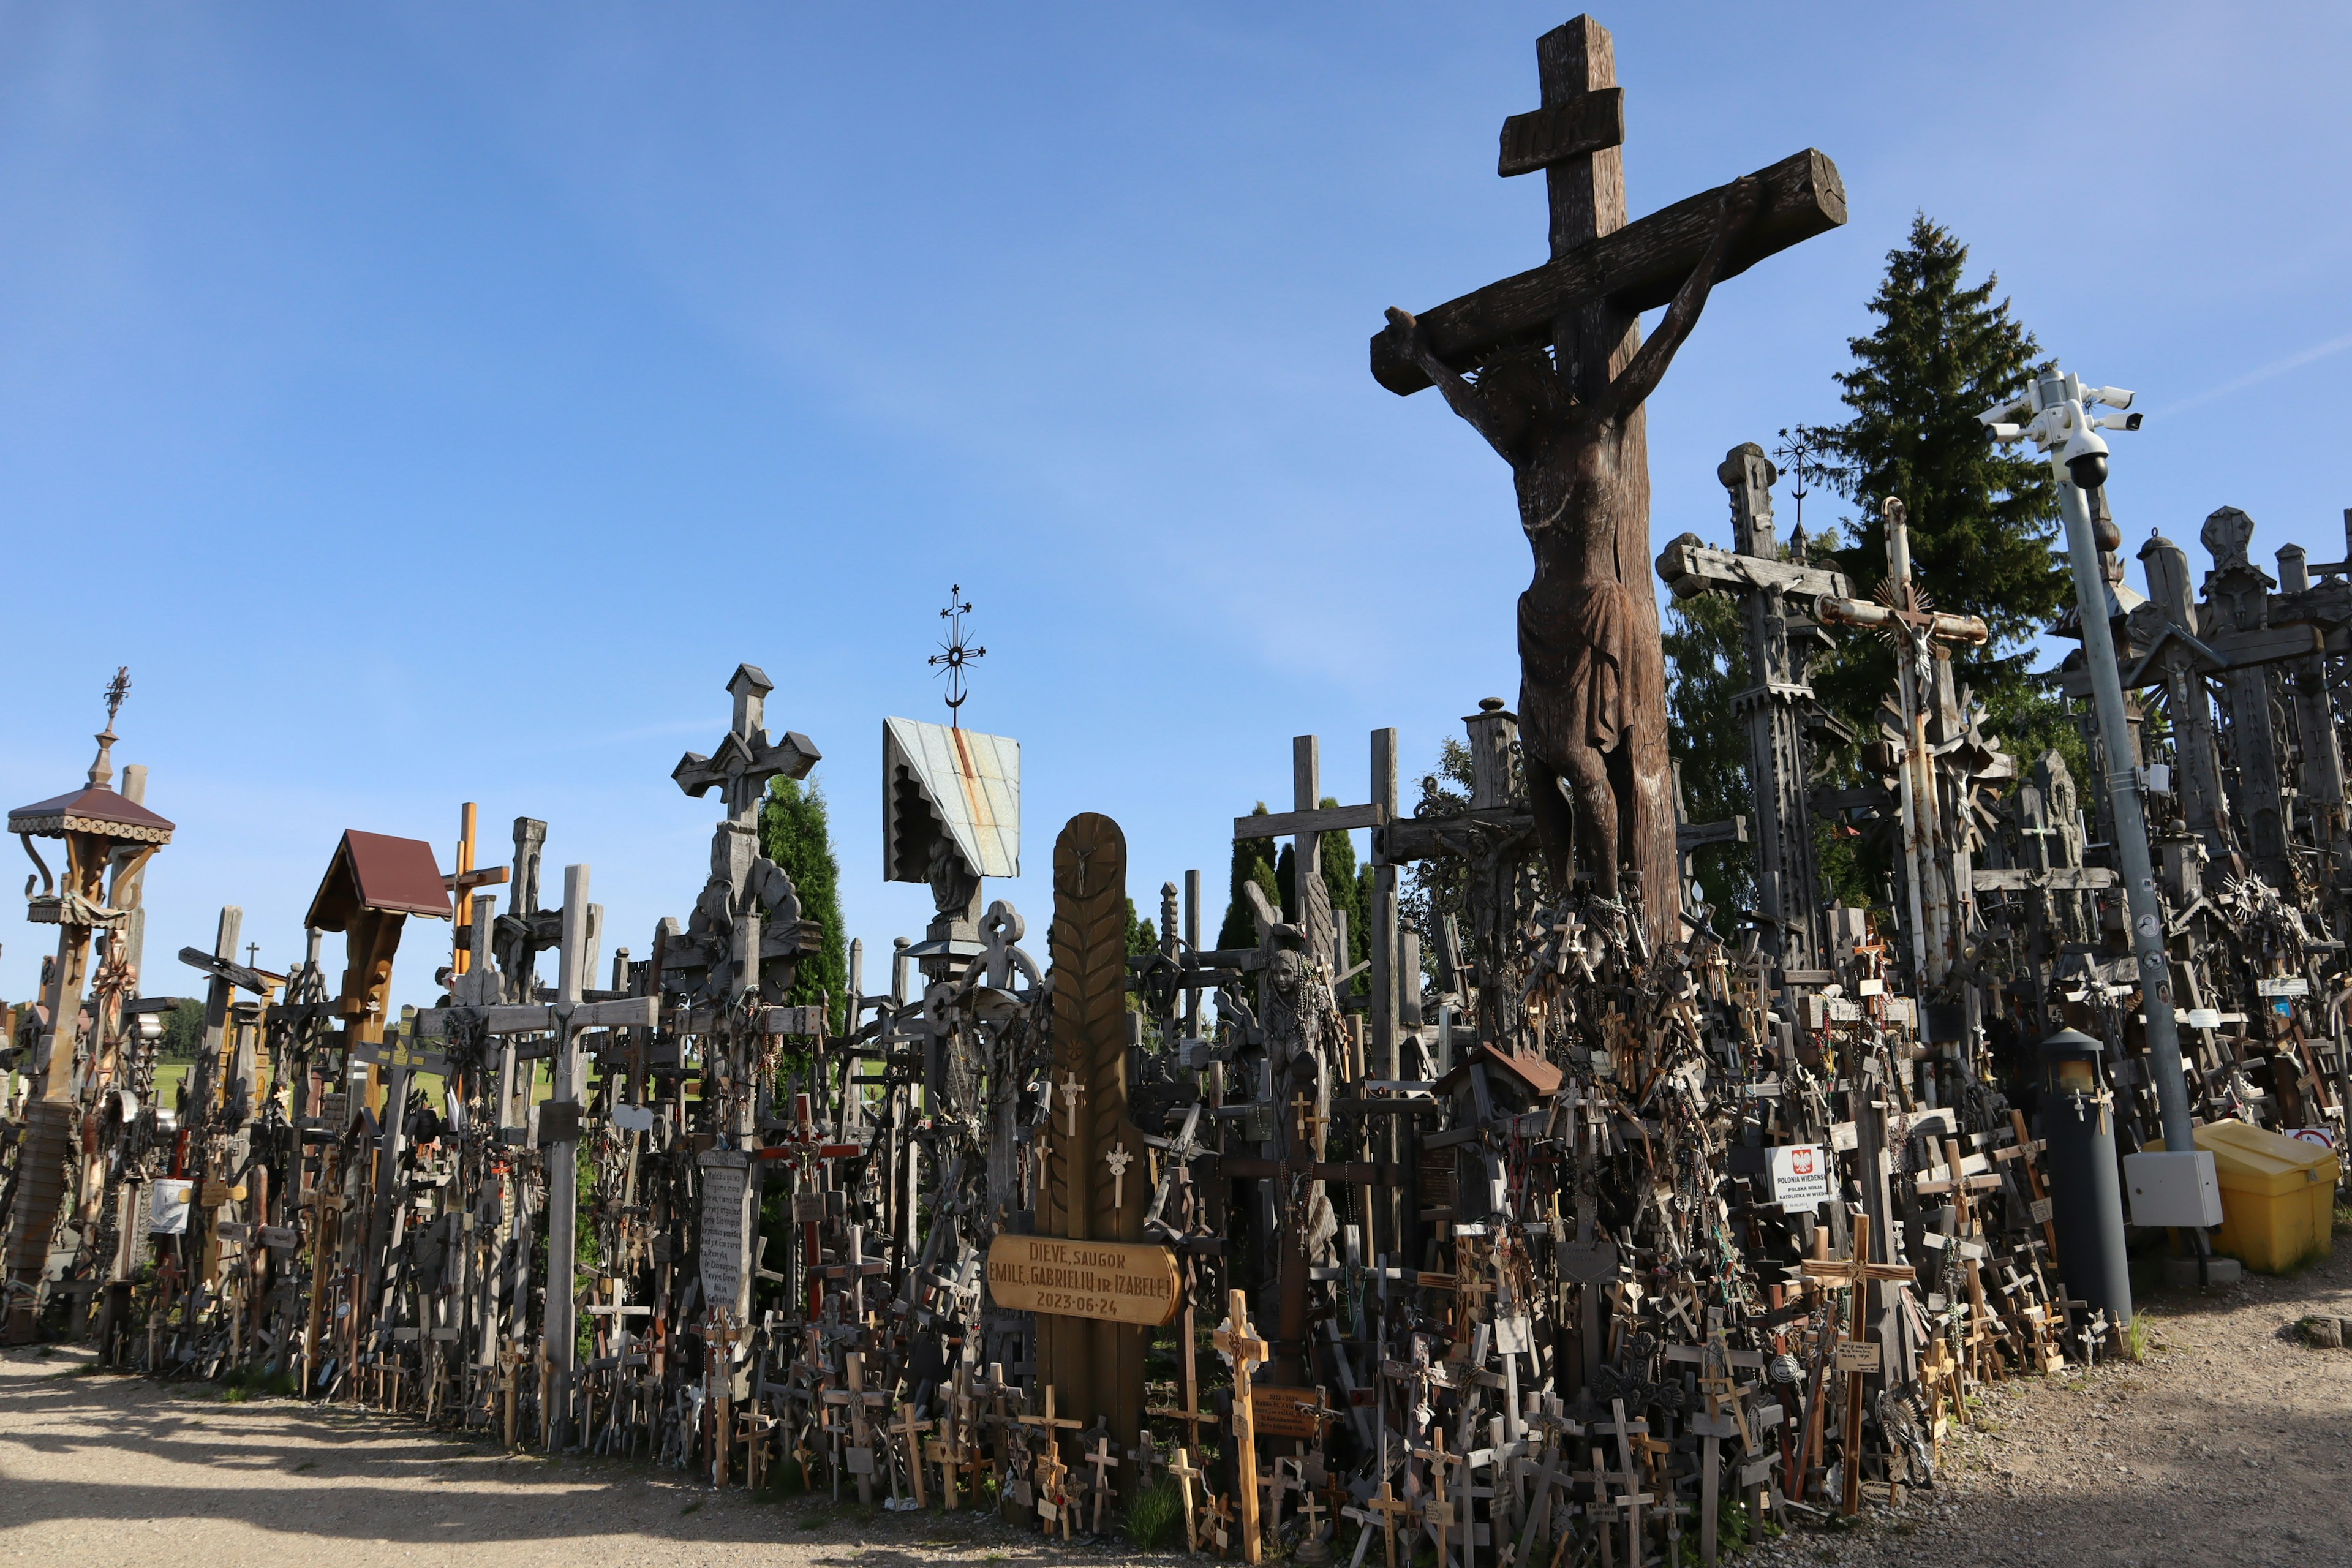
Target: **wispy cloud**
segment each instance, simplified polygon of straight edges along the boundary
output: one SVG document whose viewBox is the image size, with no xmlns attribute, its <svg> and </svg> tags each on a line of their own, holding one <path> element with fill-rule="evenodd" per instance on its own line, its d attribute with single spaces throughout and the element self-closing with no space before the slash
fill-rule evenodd
<svg viewBox="0 0 2352 1568">
<path fill-rule="evenodd" d="M 2159 413 L 2169 416 L 2223 398 L 2352 347 L 2352 331 L 2314 345 L 2163 408 Z"/>
</svg>

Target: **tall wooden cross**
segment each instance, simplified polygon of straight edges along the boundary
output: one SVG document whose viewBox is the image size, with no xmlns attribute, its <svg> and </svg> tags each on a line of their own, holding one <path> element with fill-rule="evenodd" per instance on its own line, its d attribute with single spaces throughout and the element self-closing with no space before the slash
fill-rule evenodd
<svg viewBox="0 0 2352 1568">
<path fill-rule="evenodd" d="M 578 1036 L 587 1028 L 653 1027 L 659 1022 L 659 998 L 649 996 L 591 1003 L 582 1000 L 602 908 L 589 904 L 590 868 L 579 864 L 566 868 L 558 998 L 554 1003 L 426 1009 L 415 1016 L 415 1031 L 419 1038 L 445 1037 L 460 1018 L 490 1037 L 553 1032 L 553 1089 L 541 1111 L 540 1140 L 546 1152 L 549 1227 L 543 1334 L 557 1388 L 567 1404 L 575 1341 L 574 1263 L 576 1253 L 577 1142 L 581 1133 L 580 1102 L 585 1087 L 585 1063 L 578 1048 Z M 564 1420 L 560 1410 L 549 1413 L 551 1442 L 562 1442 Z"/>
<path fill-rule="evenodd" d="M 827 1140 L 814 1110 L 812 1097 L 804 1092 L 795 1092 L 792 1121 L 761 1152 L 761 1159 L 788 1159 L 794 1162 L 796 1177 L 791 1196 L 793 1220 L 802 1226 L 803 1237 L 802 1263 L 808 1321 L 814 1322 L 822 1313 L 824 1283 L 821 1236 L 826 1204 L 822 1173 L 824 1163 L 865 1153 L 865 1144 Z"/>
<path fill-rule="evenodd" d="M 1732 595 L 1740 605 L 1750 687 L 1733 700 L 1747 727 L 1758 900 L 1767 919 L 1764 946 L 1788 968 L 1808 970 L 1821 967 L 1820 895 L 1809 800 L 1810 763 L 1804 731 L 1816 699 L 1807 681 L 1810 647 L 1824 638 L 1790 612 L 1790 601 L 1848 596 L 1848 584 L 1842 574 L 1783 557 L 1770 499 L 1777 471 L 1758 443 L 1733 447 L 1717 472 L 1732 499 L 1733 550 L 1710 550 L 1693 533 L 1675 539 L 1658 558 L 1657 572 L 1679 600 L 1712 591 Z"/>
<path fill-rule="evenodd" d="M 1969 723 L 1952 693 L 1951 650 L 1956 646 L 1984 646 L 1990 633 L 1982 618 L 1936 612 L 1913 578 L 1905 506 L 1891 497 L 1883 503 L 1888 569 L 1876 603 L 1829 596 L 1818 601 L 1818 614 L 1827 623 L 1878 629 L 1897 647 L 1897 697 L 1905 731 L 1898 775 L 1915 970 L 1921 984 L 1938 983 L 1958 960 L 1973 906 L 1974 889 L 1964 818 L 1967 806 L 1956 797 L 1965 785 L 1952 774 L 1966 768 L 1964 749 L 1949 744 Z"/>
<path fill-rule="evenodd" d="M 1396 1529 L 1399 1516 L 1412 1512 L 1412 1505 L 1406 1500 L 1396 1497 L 1388 1480 L 1383 1477 L 1379 1489 L 1367 1505 L 1380 1514 L 1385 1541 L 1387 1568 L 1398 1568 L 1396 1543 Z"/>
<path fill-rule="evenodd" d="M 1305 1194 L 1312 1182 L 1344 1182 L 1366 1186 L 1400 1185 L 1412 1178 L 1403 1166 L 1370 1161 L 1328 1162 L 1319 1158 L 1311 1136 L 1324 1119 L 1312 1115 L 1310 1101 L 1308 1114 L 1292 1119 L 1286 1124 L 1280 1158 L 1225 1154 L 1214 1157 L 1217 1174 L 1223 1179 L 1260 1178 L 1276 1182 L 1282 1194 Z M 1313 1274 L 1303 1216 L 1284 1224 L 1277 1269 L 1277 1336 L 1272 1376 L 1279 1384 L 1296 1386 L 1307 1378 L 1305 1356 L 1309 1322 L 1309 1284 Z"/>
<path fill-rule="evenodd" d="M 1247 1293 L 1238 1288 L 1229 1291 L 1229 1321 L 1213 1333 L 1213 1345 L 1231 1358 L 1235 1373 L 1232 1419 L 1235 1446 L 1235 1491 L 1239 1503 L 1245 1562 L 1259 1563 L 1263 1550 L 1255 1479 L 1257 1472 L 1252 1388 L 1255 1368 L 1268 1360 L 1269 1347 L 1250 1327 Z"/>
<path fill-rule="evenodd" d="M 1413 1456 L 1429 1460 L 1433 1489 L 1431 1500 L 1423 1507 L 1423 1523 L 1433 1534 L 1436 1549 L 1437 1568 L 1451 1568 L 1447 1537 L 1455 1521 L 1453 1504 L 1448 1496 L 1445 1473 L 1450 1458 L 1446 1452 L 1444 1431 L 1441 1425 L 1434 1429 L 1433 1448 L 1409 1450 Z"/>
<path fill-rule="evenodd" d="M 1807 1279 L 1820 1281 L 1827 1289 L 1853 1293 L 1848 1321 L 1860 1324 L 1863 1309 L 1861 1294 L 1870 1281 L 1908 1281 L 1916 1279 L 1916 1270 L 1907 1265 L 1876 1264 L 1870 1261 L 1872 1226 L 1863 1225 L 1853 1231 L 1851 1258 L 1844 1259 L 1806 1259 L 1801 1268 Z M 1860 1512 L 1860 1468 L 1864 1384 L 1867 1373 L 1858 1368 L 1849 1374 L 1843 1465 L 1842 1510 L 1850 1517 Z"/>
<path fill-rule="evenodd" d="M 1546 173 L 1551 259 L 1412 318 L 1399 310 L 1370 345 L 1373 377 L 1400 395 L 1433 384 L 1513 466 L 1538 574 L 1518 607 L 1523 683 L 1519 703 L 1531 803 L 1555 878 L 1565 887 L 1572 867 L 1614 897 L 1622 865 L 1640 873 L 1652 941 L 1672 941 L 1679 915 L 1660 634 L 1650 576 L 1645 402 L 1718 280 L 1845 220 L 1843 186 L 1830 160 L 1809 149 L 1745 179 L 1627 223 L 1622 155 L 1623 112 L 1609 32 L 1581 16 L 1538 40 L 1541 107 L 1505 122 L 1498 174 Z M 1641 344 L 1638 313 L 1668 305 L 1655 339 Z M 1555 784 L 1565 779 L 1580 795 L 1572 816 Z"/>
</svg>

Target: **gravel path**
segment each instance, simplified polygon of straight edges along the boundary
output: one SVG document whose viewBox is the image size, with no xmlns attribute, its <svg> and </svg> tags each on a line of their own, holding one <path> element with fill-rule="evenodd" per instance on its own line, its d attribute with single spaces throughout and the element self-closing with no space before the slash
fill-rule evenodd
<svg viewBox="0 0 2352 1568">
<path fill-rule="evenodd" d="M 0 1558 L 90 1568 L 428 1563 L 454 1568 L 757 1563 L 829 1568 L 918 1568 L 918 1564 L 1044 1564 L 1039 1538 L 976 1514 L 903 1516 L 711 1493 L 650 1466 L 506 1457 L 494 1447 L 277 1398 L 226 1404 L 211 1386 L 79 1373 L 80 1352 L 0 1355 Z M 2007 1385 L 1987 1395 L 1978 1429 L 1948 1445 L 1942 1485 L 1846 1531 L 1803 1531 L 1764 1547 L 1756 1563 L 2139 1565 L 2312 1568 L 2352 1562 L 2352 1352 L 2305 1349 L 2291 1328 L 2306 1312 L 2352 1316 L 2352 1246 L 2339 1245 L 2336 1260 L 2297 1277 L 2210 1291 L 2158 1293 L 2142 1304 L 2155 1346 L 2147 1363 Z"/>
<path fill-rule="evenodd" d="M 2001 1385 L 1987 1394 L 1978 1430 L 1948 1444 L 1940 1486 L 1911 1496 L 1899 1516 L 1877 1516 L 1850 1531 L 1802 1531 L 1768 1546 L 1761 1562 L 1852 1564 L 2059 1564 L 2065 1568 L 2321 1568 L 2352 1563 L 2352 1351 L 2305 1348 L 2293 1327 L 2305 1314 L 2352 1316 L 2352 1241 L 2339 1235 L 2334 1260 L 2286 1279 L 2250 1277 L 2242 1287 L 2150 1292 L 2138 1303 L 2152 1342 L 2147 1362 Z"/>
</svg>

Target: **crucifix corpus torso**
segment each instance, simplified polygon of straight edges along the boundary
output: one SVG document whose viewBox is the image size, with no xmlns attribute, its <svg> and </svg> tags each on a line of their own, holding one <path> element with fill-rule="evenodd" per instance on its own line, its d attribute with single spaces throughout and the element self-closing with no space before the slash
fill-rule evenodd
<svg viewBox="0 0 2352 1568">
<path fill-rule="evenodd" d="M 1622 164 L 1622 106 L 1608 31 L 1582 16 L 1538 41 L 1543 106 L 1505 122 L 1499 173 L 1508 175 L 1544 170 L 1549 191 L 1551 261 L 1415 317 L 1395 309 L 1371 345 L 1374 377 L 1402 395 L 1431 384 L 1510 462 L 1536 573 L 1517 608 L 1522 683 L 1519 709 L 1529 797 L 1552 877 L 1563 889 L 1580 873 L 1603 896 L 1617 897 L 1623 869 L 1639 875 L 1653 934 L 1668 938 L 1677 913 L 1675 837 L 1658 616 L 1649 585 L 1647 438 L 1642 407 L 1696 322 L 1712 286 L 1762 258 L 1844 222 L 1843 191 L 1830 160 L 1811 151 L 1627 225 Z M 1666 305 L 1657 335 L 1642 342 L 1638 312 Z"/>
</svg>

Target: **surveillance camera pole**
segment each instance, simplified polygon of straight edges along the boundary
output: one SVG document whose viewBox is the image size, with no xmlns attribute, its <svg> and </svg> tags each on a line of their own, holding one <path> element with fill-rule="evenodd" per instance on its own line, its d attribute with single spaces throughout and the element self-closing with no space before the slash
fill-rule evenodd
<svg viewBox="0 0 2352 1568">
<path fill-rule="evenodd" d="M 2057 374 L 2053 367 L 2020 403 L 1986 415 L 1994 440 L 2032 439 L 2051 457 L 2077 593 L 2085 662 L 2103 742 L 2105 778 L 2142 994 L 2147 1042 L 2153 1065 L 2167 1150 L 2178 1153 L 2193 1150 L 2189 1103 L 2172 997 L 2166 934 L 2149 851 L 2141 780 L 2134 763 L 2108 611 L 2108 594 L 2086 492 L 2105 482 L 2106 450 L 2097 428 L 2137 428 L 2138 416 L 2094 419 L 2084 411 L 2085 394 L 2076 375 Z M 2131 401 L 2128 393 L 2098 387 L 2090 399 L 2120 407 Z M 2033 419 L 2022 426 L 1996 422 L 2004 416 L 2031 411 Z"/>
</svg>

